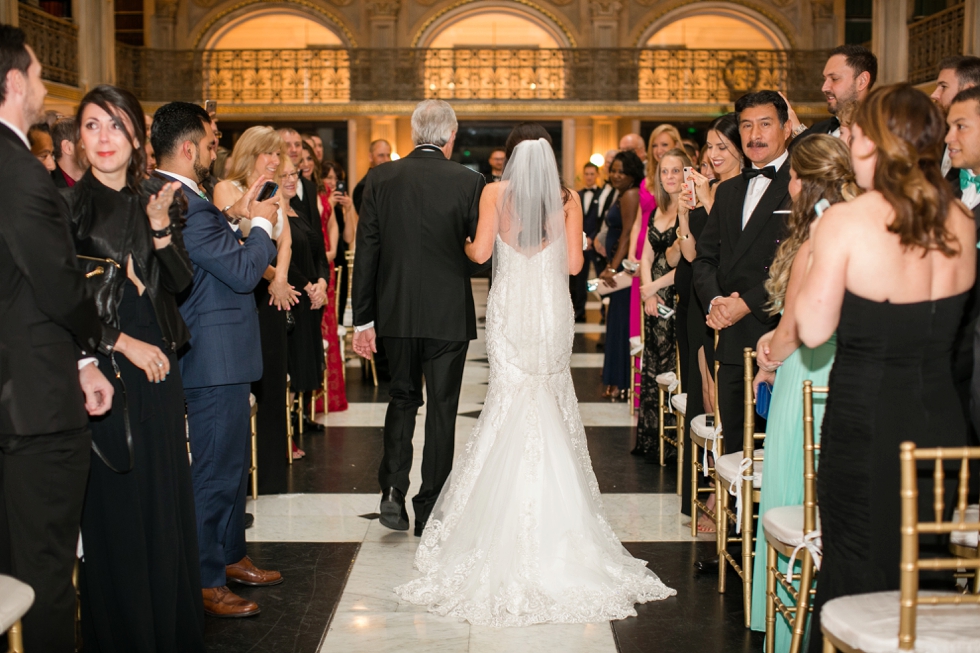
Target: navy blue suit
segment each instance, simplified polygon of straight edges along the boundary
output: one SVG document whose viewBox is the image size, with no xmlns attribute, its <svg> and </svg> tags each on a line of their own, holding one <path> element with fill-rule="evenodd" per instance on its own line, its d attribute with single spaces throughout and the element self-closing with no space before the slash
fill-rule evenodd
<svg viewBox="0 0 980 653">
<path fill-rule="evenodd" d="M 243 246 L 220 210 L 185 185 L 184 192 L 188 199 L 187 223 L 182 234 L 195 271 L 191 288 L 180 297 L 180 312 L 191 333 L 189 345 L 183 350 L 179 361 L 186 394 L 196 514 L 201 562 L 201 579 L 204 589 L 226 585 L 225 567 L 245 557 L 244 508 L 249 460 L 249 385 L 263 375 L 258 315 L 252 292 L 277 253 L 275 244 L 263 229 L 253 229 Z"/>
</svg>

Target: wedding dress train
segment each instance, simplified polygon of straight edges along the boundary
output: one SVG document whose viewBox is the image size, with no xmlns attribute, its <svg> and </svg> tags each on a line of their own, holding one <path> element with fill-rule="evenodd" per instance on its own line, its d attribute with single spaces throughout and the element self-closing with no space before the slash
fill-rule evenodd
<svg viewBox="0 0 980 653">
<path fill-rule="evenodd" d="M 559 236 L 530 255 L 496 237 L 493 282 L 487 305 L 486 342 L 491 374 L 484 409 L 427 523 L 414 563 L 423 576 L 394 589 L 403 600 L 428 607 L 432 612 L 464 619 L 475 625 L 507 627 L 546 623 L 590 623 L 636 616 L 634 604 L 663 599 L 675 595 L 642 561 L 632 557 L 623 547 L 607 521 L 588 449 L 570 372 L 574 319 L 568 288 L 564 225 Z"/>
</svg>

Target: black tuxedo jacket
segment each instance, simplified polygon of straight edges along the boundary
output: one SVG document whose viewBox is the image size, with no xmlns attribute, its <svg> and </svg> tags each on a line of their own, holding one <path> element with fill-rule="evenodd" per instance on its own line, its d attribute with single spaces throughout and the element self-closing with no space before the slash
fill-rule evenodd
<svg viewBox="0 0 980 653">
<path fill-rule="evenodd" d="M 357 231 L 352 297 L 355 326 L 374 322 L 379 337 L 427 338 L 451 341 L 463 341 L 476 339 L 476 321 L 470 278 L 473 268 L 463 249 L 466 238 L 475 236 L 478 219 L 480 197 L 486 182 L 482 175 L 445 158 L 442 152 L 432 147 L 421 147 L 401 159 L 373 168 L 367 175 Z"/>
<path fill-rule="evenodd" d="M 69 188 L 69 186 L 65 179 L 65 177 L 60 167 L 56 165 L 56 169 L 50 173 L 51 178 L 56 188 L 60 189 L 64 189 Z"/>
<path fill-rule="evenodd" d="M 742 211 L 748 183 L 741 175 L 720 184 L 707 222 L 697 242 L 697 257 L 693 263 L 694 287 L 706 310 L 713 298 L 737 292 L 752 312 L 736 323 L 720 332 L 717 359 L 725 364 L 742 364 L 744 347 L 755 347 L 759 338 L 778 324 L 778 316 L 770 316 L 763 306 L 769 301 L 764 285 L 769 276 L 769 269 L 779 243 L 785 235 L 791 201 L 788 190 L 790 163 L 787 159 L 767 188 L 743 231 L 742 226 Z"/>
<path fill-rule="evenodd" d="M 14 132 L 0 123 L 0 195 L 5 199 L 0 213 L 0 389 L 0 433 L 22 435 L 46 434 L 83 428 L 89 423 L 78 378 L 77 363 L 81 349 L 92 353 L 100 346 L 102 326 L 93 300 L 86 294 L 83 275 L 77 266 L 67 207 L 55 187 L 50 175 Z"/>
<path fill-rule="evenodd" d="M 317 206 L 317 192 L 315 184 L 311 181 L 304 178 L 301 175 L 298 181 L 303 187 L 303 199 L 300 199 L 298 194 L 291 198 L 290 205 L 300 216 L 306 218 L 310 225 L 318 231 L 322 233 L 322 227 L 320 219 L 320 215 Z"/>
</svg>

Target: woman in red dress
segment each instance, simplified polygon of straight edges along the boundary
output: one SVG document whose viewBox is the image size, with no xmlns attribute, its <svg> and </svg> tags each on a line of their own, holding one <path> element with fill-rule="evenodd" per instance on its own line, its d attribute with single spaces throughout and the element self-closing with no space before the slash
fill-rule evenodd
<svg viewBox="0 0 980 653">
<path fill-rule="evenodd" d="M 336 174 L 332 168 L 325 179 L 321 178 L 319 162 L 315 158 L 312 148 L 304 142 L 300 162 L 300 170 L 304 177 L 314 182 L 318 193 L 317 202 L 321 217 L 321 223 L 330 269 L 330 277 L 328 281 L 327 297 L 321 327 L 323 338 L 328 344 L 326 349 L 327 365 L 327 412 L 344 411 L 348 407 L 343 369 L 344 363 L 341 353 L 336 310 L 336 284 L 335 265 L 343 265 L 344 261 L 335 261 L 338 249 L 339 231 L 334 209 L 335 205 L 345 199 L 349 202 L 349 198 L 333 191 L 336 185 Z M 323 410 L 322 403 L 318 403 L 317 410 Z"/>
</svg>

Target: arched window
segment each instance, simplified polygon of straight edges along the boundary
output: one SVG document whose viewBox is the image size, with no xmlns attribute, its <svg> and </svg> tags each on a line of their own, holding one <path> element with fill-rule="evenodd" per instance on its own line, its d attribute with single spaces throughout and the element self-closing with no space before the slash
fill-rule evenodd
<svg viewBox="0 0 980 653">
<path fill-rule="evenodd" d="M 207 45 L 207 49 L 253 49 L 259 47 L 263 49 L 304 49 L 310 47 L 335 47 L 344 45 L 339 36 L 329 28 L 307 16 L 294 12 L 276 9 L 252 12 L 235 21 L 229 23 L 215 33 Z"/>
</svg>

